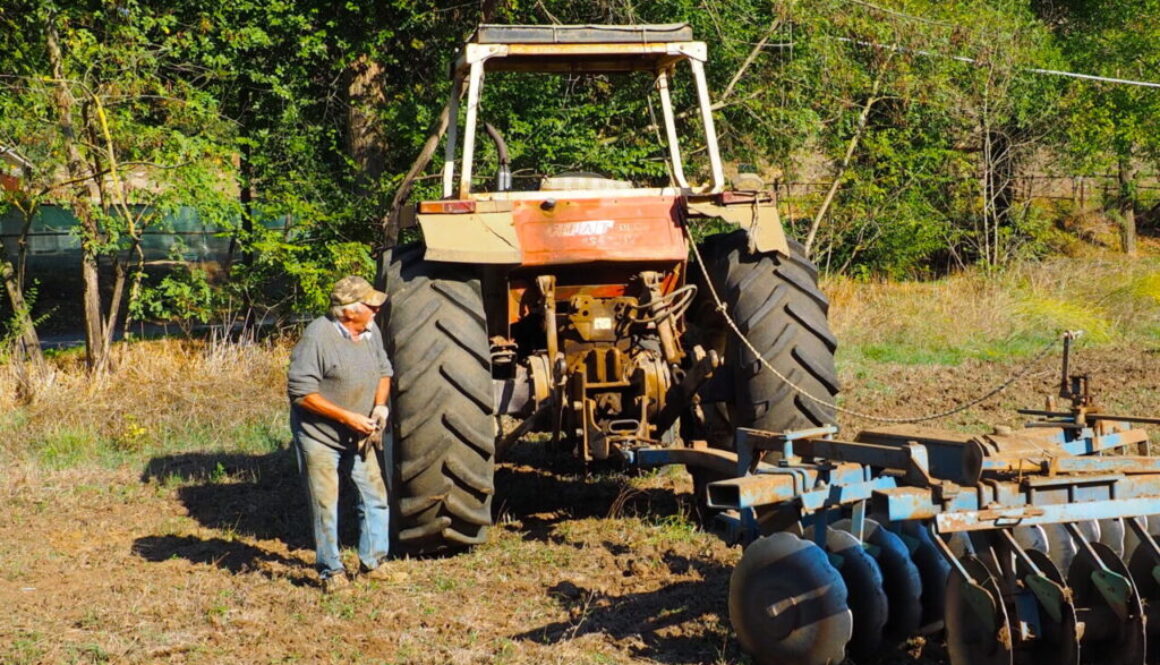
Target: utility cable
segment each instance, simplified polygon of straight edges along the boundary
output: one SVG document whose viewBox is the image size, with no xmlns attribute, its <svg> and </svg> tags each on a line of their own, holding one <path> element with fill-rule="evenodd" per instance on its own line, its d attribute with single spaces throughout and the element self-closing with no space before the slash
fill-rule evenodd
<svg viewBox="0 0 1160 665">
<path fill-rule="evenodd" d="M 915 423 L 939 419 L 958 413 L 983 402 L 1000 393 L 1030 372 L 1063 337 L 1051 338 L 1033 357 L 1006 380 L 980 396 L 954 408 L 928 415 L 906 418 L 883 417 L 865 413 L 843 407 L 834 402 L 816 396 L 800 386 L 773 366 L 742 332 L 728 311 L 727 306 L 718 293 L 701 254 L 697 243 L 693 237 L 684 211 L 688 209 L 687 190 L 681 188 L 679 196 L 683 205 L 678 207 L 680 224 L 685 238 L 692 251 L 717 310 L 740 341 L 760 362 L 763 368 L 768 370 L 798 394 L 822 406 L 844 414 L 875 422 L 896 424 Z M 646 98 L 658 143 L 664 144 L 656 119 L 655 112 L 650 98 Z M 672 183 L 676 183 L 673 167 L 669 160 L 664 160 Z"/>
<path fill-rule="evenodd" d="M 682 227 L 699 266 L 709 292 L 715 303 L 717 311 L 721 313 L 727 324 L 741 342 L 760 362 L 763 367 L 771 372 L 792 389 L 804 397 L 822 406 L 844 414 L 871 421 L 897 424 L 922 422 L 943 418 L 963 411 L 985 401 L 998 394 L 1023 377 L 1044 358 L 1049 351 L 1054 348 L 1061 338 L 1053 338 L 1038 351 L 1034 356 L 1009 378 L 982 395 L 954 408 L 932 414 L 917 417 L 901 418 L 877 416 L 842 407 L 834 402 L 817 397 L 782 373 L 765 358 L 745 335 L 730 315 L 726 303 L 720 298 L 696 243 L 689 232 L 689 226 L 682 218 Z"/>
</svg>

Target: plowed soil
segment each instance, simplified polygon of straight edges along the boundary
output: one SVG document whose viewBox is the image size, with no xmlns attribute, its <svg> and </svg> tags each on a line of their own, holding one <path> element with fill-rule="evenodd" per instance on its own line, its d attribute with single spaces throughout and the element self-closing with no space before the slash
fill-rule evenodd
<svg viewBox="0 0 1160 665">
<path fill-rule="evenodd" d="M 5 469 L 0 478 L 0 663 L 233 663 L 744 663 L 726 615 L 726 595 L 730 572 L 741 553 L 691 526 L 691 484 L 680 470 L 633 477 L 610 471 L 588 471 L 548 458 L 536 442 L 522 444 L 498 472 L 497 525 L 488 544 L 464 555 L 437 559 L 398 559 L 388 564 L 395 577 L 389 582 L 357 583 L 350 594 L 325 597 L 316 585 L 304 518 L 305 508 L 291 456 L 284 450 L 261 455 L 196 453 L 154 457 L 139 468 L 80 468 L 49 472 L 34 466 Z M 971 362 L 955 367 L 880 365 L 844 378 L 846 408 L 900 418 L 951 409 L 1010 377 L 1020 364 Z M 1085 351 L 1074 369 L 1087 372 L 1110 410 L 1160 416 L 1160 354 L 1140 349 Z M 967 431 L 1020 422 L 1015 407 L 1038 407 L 1059 382 L 1054 359 L 1036 368 L 997 398 L 934 424 Z M 937 662 L 942 658 L 937 644 L 913 644 L 890 660 Z M 872 423 L 863 418 L 842 417 L 847 434 Z"/>
</svg>

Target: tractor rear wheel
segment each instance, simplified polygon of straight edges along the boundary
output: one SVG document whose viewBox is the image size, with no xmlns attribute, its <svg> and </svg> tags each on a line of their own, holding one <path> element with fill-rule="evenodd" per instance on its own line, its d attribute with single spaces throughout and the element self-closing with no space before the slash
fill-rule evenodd
<svg viewBox="0 0 1160 665">
<path fill-rule="evenodd" d="M 414 244 L 398 247 L 385 256 L 387 299 L 383 312 L 384 343 L 394 368 L 392 395 L 394 425 L 392 491 L 396 543 L 403 552 L 419 554 L 461 549 L 484 542 L 492 522 L 491 503 L 494 492 L 495 428 L 489 346 L 479 277 L 469 266 L 425 261 L 423 246 Z"/>
<path fill-rule="evenodd" d="M 818 270 L 805 258 L 802 246 L 791 239 L 789 258 L 775 253 L 753 254 L 749 252 L 747 232 L 740 230 L 707 238 L 699 250 L 710 278 L 730 317 L 760 354 L 760 358 L 739 340 L 717 308 L 699 267 L 690 267 L 692 278 L 699 288 L 689 324 L 694 340 L 718 352 L 723 360 L 723 378 L 730 378 L 729 402 L 706 402 L 703 407 L 707 423 L 702 435 L 716 448 L 733 449 L 733 431 L 740 426 L 778 432 L 835 424 L 835 410 L 801 394 L 764 366 L 763 360 L 804 391 L 832 405 L 839 390 L 834 357 L 837 342 L 828 325 L 828 301 L 817 285 Z M 723 477 L 709 470 L 691 468 L 698 516 L 706 523 L 715 513 L 705 505 L 705 485 Z"/>
<path fill-rule="evenodd" d="M 774 253 L 750 254 L 745 230 L 707 238 L 701 251 L 708 272 L 733 321 L 759 353 L 760 358 L 737 338 L 717 309 L 703 283 L 698 295 L 704 305 L 697 311 L 710 313 L 699 322 L 731 371 L 734 397 L 730 415 L 731 427 L 748 427 L 777 432 L 834 424 L 837 419 L 833 405 L 839 388 L 834 358 L 837 344 L 827 321 L 829 302 L 818 286 L 818 269 L 807 260 L 800 244 L 790 240 L 790 257 Z M 765 367 L 766 362 L 801 390 L 799 391 Z M 802 391 L 825 403 L 804 396 Z M 701 277 L 697 268 L 692 273 Z"/>
</svg>

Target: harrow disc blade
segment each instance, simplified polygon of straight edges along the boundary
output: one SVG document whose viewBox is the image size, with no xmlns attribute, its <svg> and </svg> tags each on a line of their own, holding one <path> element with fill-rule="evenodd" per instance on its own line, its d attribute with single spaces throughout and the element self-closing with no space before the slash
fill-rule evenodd
<svg viewBox="0 0 1160 665">
<path fill-rule="evenodd" d="M 1062 587 L 1065 591 L 1060 597 L 1060 621 L 1056 622 L 1046 610 L 1040 606 L 1037 618 L 1041 627 L 1041 634 L 1037 635 L 1034 645 L 1022 660 L 1033 664 L 1046 663 L 1052 665 L 1075 665 L 1080 662 L 1080 646 L 1075 605 L 1070 594 L 1066 593 L 1067 587 L 1062 574 L 1046 553 L 1035 549 L 1029 549 L 1025 552 L 1031 560 L 1048 579 Z"/>
<path fill-rule="evenodd" d="M 1099 529 L 1100 531 L 1099 542 L 1107 546 L 1114 552 L 1117 557 L 1125 558 L 1125 527 L 1124 522 L 1120 519 L 1105 519 L 1099 521 Z"/>
<path fill-rule="evenodd" d="M 964 578 L 957 569 L 952 569 L 947 586 L 945 615 L 947 647 L 952 665 L 1013 665 L 1012 637 L 1011 628 L 1000 588 L 986 566 L 974 556 L 969 555 L 960 560 L 962 565 L 974 580 L 975 584 Z"/>
<path fill-rule="evenodd" d="M 1116 602 L 1122 605 L 1127 616 L 1120 616 L 1100 589 L 1101 583 L 1107 587 L 1107 576 L 1102 574 L 1102 568 L 1082 548 L 1073 561 L 1067 577 L 1080 620 L 1084 622 L 1083 641 L 1084 661 L 1104 665 L 1141 665 L 1145 662 L 1146 646 L 1145 622 L 1142 604 L 1128 567 L 1109 547 L 1098 542 L 1091 542 L 1090 546 L 1100 560 L 1112 574 L 1126 581 L 1126 585 L 1113 591 Z"/>
<path fill-rule="evenodd" d="M 930 533 L 917 522 L 902 522 L 898 524 L 896 533 L 901 536 L 909 551 L 909 555 L 919 573 L 921 584 L 921 599 L 922 615 L 921 624 L 927 625 L 943 620 L 946 587 L 951 566 L 942 556 L 933 541 Z"/>
<path fill-rule="evenodd" d="M 1078 545 L 1074 542 L 1066 528 L 1063 524 L 1048 524 L 1043 526 L 1049 546 L 1047 553 L 1058 569 L 1062 571 L 1069 571 L 1072 563 L 1079 550 Z M 1075 524 L 1087 541 L 1092 542 L 1100 541 L 1100 526 L 1098 521 L 1083 521 Z"/>
<path fill-rule="evenodd" d="M 1126 558 L 1129 570 L 1141 598 L 1152 603 L 1160 603 L 1160 561 L 1156 560 L 1152 553 L 1144 544 L 1137 541 L 1134 549 Z M 1160 539 L 1160 534 L 1152 534 L 1153 539 Z"/>
<path fill-rule="evenodd" d="M 1012 534 L 1015 540 L 1023 550 L 1035 550 L 1043 553 L 1047 553 L 1050 547 L 1045 530 L 1041 525 L 1018 527 L 1011 529 Z"/>
<path fill-rule="evenodd" d="M 1138 593 L 1144 604 L 1148 637 L 1146 642 L 1147 652 L 1146 660 L 1150 663 L 1160 663 L 1160 600 L 1160 563 L 1147 546 L 1137 540 L 1135 546 L 1128 558 L 1128 567 Z M 1153 539 L 1160 538 L 1160 534 L 1152 534 Z M 1134 537 L 1135 533 L 1128 529 L 1128 534 Z"/>
<path fill-rule="evenodd" d="M 875 520 L 865 519 L 864 524 L 864 541 L 872 547 L 872 554 L 881 572 L 884 590 L 887 600 L 887 619 L 882 633 L 890 642 L 901 642 L 916 632 L 921 624 L 923 607 L 921 602 L 922 590 L 921 578 L 917 567 L 910 557 L 906 544 L 898 535 L 884 528 Z M 850 520 L 840 520 L 831 526 L 836 529 L 849 530 Z"/>
<path fill-rule="evenodd" d="M 730 618 L 741 646 L 760 665 L 829 665 L 839 663 L 845 658 L 845 646 L 852 636 L 853 617 L 847 602 L 847 589 L 842 577 L 830 563 L 825 552 L 815 544 L 790 533 L 780 532 L 756 540 L 747 548 L 731 577 L 729 599 Z"/>
<path fill-rule="evenodd" d="M 1130 559 L 1135 553 L 1140 543 L 1135 531 L 1129 528 L 1125 530 L 1124 541 L 1124 552 L 1126 560 Z M 1141 524 L 1146 532 L 1152 534 L 1154 539 L 1160 529 L 1160 519 L 1156 516 L 1143 515 L 1133 518 Z"/>
<path fill-rule="evenodd" d="M 847 603 L 853 614 L 853 633 L 849 644 L 850 656 L 857 661 L 876 654 L 883 644 L 883 631 L 888 615 L 888 604 L 881 571 L 874 559 L 866 550 L 861 541 L 847 531 L 831 527 L 826 530 L 825 548 L 833 557 L 837 557 L 836 565 L 848 591 Z M 806 530 L 805 537 L 813 539 L 813 527 Z"/>
</svg>

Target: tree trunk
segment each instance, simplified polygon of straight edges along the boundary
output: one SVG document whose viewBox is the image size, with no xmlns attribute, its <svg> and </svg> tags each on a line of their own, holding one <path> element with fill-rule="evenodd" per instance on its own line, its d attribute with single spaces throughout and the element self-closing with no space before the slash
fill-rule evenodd
<svg viewBox="0 0 1160 665">
<path fill-rule="evenodd" d="M 43 355 L 41 351 L 39 338 L 34 326 L 29 305 L 25 299 L 22 286 L 17 279 L 17 272 L 11 261 L 6 258 L 7 247 L 2 250 L 6 256 L 0 261 L 0 277 L 3 281 L 6 292 L 14 314 L 15 321 L 20 330 L 20 334 L 17 338 L 16 342 L 20 357 L 28 360 L 35 366 L 43 366 Z"/>
<path fill-rule="evenodd" d="M 1135 214 L 1135 186 L 1136 170 L 1129 157 L 1122 157 L 1118 161 L 1118 181 L 1119 189 L 1117 197 L 1122 251 L 1129 256 L 1135 256 L 1137 252 L 1137 232 Z"/>
<path fill-rule="evenodd" d="M 39 338 L 34 326 L 29 306 L 24 298 L 23 289 L 17 278 L 17 271 L 9 259 L 6 246 L 0 246 L 3 256 L 0 260 L 0 274 L 13 310 L 13 318 L 20 331 L 13 344 L 12 364 L 16 372 L 17 379 L 16 398 L 23 403 L 30 403 L 35 397 L 35 379 L 43 373 L 45 364 Z"/>
<path fill-rule="evenodd" d="M 19 361 L 27 361 L 34 369 L 38 370 L 44 366 L 44 357 L 40 346 L 40 342 L 31 314 L 31 308 L 25 298 L 24 291 L 23 268 L 26 252 L 27 239 L 30 228 L 30 221 L 34 214 L 35 207 L 20 205 L 19 208 L 24 218 L 18 242 L 18 257 L 15 266 L 9 258 L 11 256 L 9 244 L 0 237 L 0 277 L 3 281 L 14 316 L 15 325 L 19 327 L 20 333 L 16 340 L 16 356 Z"/>
<path fill-rule="evenodd" d="M 358 181 L 359 195 L 370 194 L 385 170 L 387 143 L 387 136 L 379 121 L 377 111 L 387 104 L 383 88 L 383 67 L 365 55 L 354 62 L 348 71 L 349 81 L 347 87 L 348 107 L 347 132 L 347 145 L 348 153 L 361 172 Z"/>
<path fill-rule="evenodd" d="M 63 62 L 56 23 L 57 17 L 53 16 L 46 22 L 46 44 L 48 56 L 56 86 L 54 98 L 59 124 L 66 149 L 68 178 L 76 184 L 69 190 L 68 198 L 71 208 L 81 225 L 82 233 L 82 275 L 84 286 L 83 302 L 85 319 L 86 363 L 91 370 L 105 366 L 108 350 L 104 342 L 100 300 L 100 281 L 95 244 L 99 230 L 91 208 L 94 196 L 94 174 L 85 168 L 80 149 L 73 115 L 75 102 L 64 74 Z"/>
</svg>

